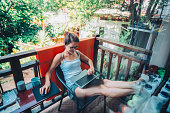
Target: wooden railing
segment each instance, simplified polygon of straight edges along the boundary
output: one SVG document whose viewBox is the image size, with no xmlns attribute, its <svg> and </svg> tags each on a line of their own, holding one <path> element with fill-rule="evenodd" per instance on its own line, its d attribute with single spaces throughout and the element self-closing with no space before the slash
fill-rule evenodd
<svg viewBox="0 0 170 113">
<path fill-rule="evenodd" d="M 34 73 L 36 77 L 38 77 L 39 71 L 38 67 L 39 63 L 38 60 L 30 61 L 32 62 L 22 64 L 20 63 L 20 59 L 36 55 L 38 53 L 34 50 L 29 50 L 31 51 L 27 51 L 14 54 L 4 56 L 0 57 L 0 64 L 3 63 L 9 62 L 10 64 L 10 68 L 5 69 L 1 70 L 0 71 L 0 77 L 4 77 L 8 75 L 13 74 L 14 79 L 15 83 L 15 86 L 17 82 L 21 80 L 24 80 L 23 76 L 23 72 L 22 71 L 32 67 L 34 68 Z M 1 90 L 3 91 L 3 89 L 0 83 Z"/>
<path fill-rule="evenodd" d="M 23 72 L 22 71 L 32 67 L 34 68 L 34 73 L 36 77 L 38 76 L 42 78 L 44 78 L 46 72 L 56 54 L 61 53 L 64 49 L 64 44 L 58 44 L 51 46 L 37 49 L 18 53 L 4 56 L 0 57 L 0 64 L 4 63 L 9 62 L 10 65 L 9 68 L 5 69 L 0 69 L 0 77 L 8 77 L 8 75 L 13 74 L 15 85 L 17 90 L 17 86 L 16 85 L 18 81 L 23 80 L 24 80 Z M 30 109 L 31 109 L 39 105 L 40 105 L 41 109 L 40 110 L 41 112 L 44 108 L 45 109 L 55 103 L 61 99 L 60 93 L 57 95 L 60 95 L 52 99 L 53 100 L 47 103 L 49 104 L 44 103 L 43 104 L 44 100 L 42 101 L 36 102 L 35 98 L 31 98 L 35 96 L 33 96 L 32 87 L 31 83 L 27 83 L 29 84 L 26 84 L 26 90 L 24 91 L 18 91 L 18 94 L 26 96 L 21 100 L 21 97 L 19 103 L 21 108 L 18 110 L 24 111 L 28 109 L 29 112 L 31 112 Z M 79 50 L 85 54 L 90 58 L 92 59 L 93 58 L 94 42 L 95 38 L 91 37 L 88 38 L 82 39 L 81 38 L 79 44 L 82 46 L 79 46 Z M 20 60 L 23 58 L 29 57 L 31 56 L 35 56 L 36 54 L 36 59 L 28 63 L 21 64 Z M 56 84 L 58 88 L 63 87 L 63 85 L 59 82 L 59 79 L 57 82 L 57 78 L 55 74 L 55 71 L 52 72 L 52 73 L 51 80 L 56 83 Z M 0 82 L 0 87 L 2 92 L 5 92 L 2 87 Z M 44 79 L 41 79 L 42 84 L 44 84 Z M 86 67 L 82 65 L 82 68 L 86 68 Z M 67 96 L 67 94 L 64 95 Z M 29 98 L 28 96 L 29 94 Z"/>
<path fill-rule="evenodd" d="M 132 61 L 136 62 L 140 64 L 138 70 L 139 74 L 142 70 L 143 66 L 148 64 L 150 60 L 146 59 L 142 59 L 136 56 L 131 55 L 126 53 L 126 52 L 114 50 L 104 46 L 103 45 L 102 43 L 106 43 L 117 46 L 122 48 L 127 49 L 145 54 L 147 56 L 149 56 L 151 55 L 151 51 L 138 47 L 126 44 L 121 44 L 123 43 L 113 41 L 109 39 L 106 39 L 98 37 L 95 40 L 94 49 L 94 53 L 93 58 L 94 62 L 94 66 L 97 67 L 97 61 L 98 51 L 101 51 L 101 59 L 100 72 L 104 71 L 103 70 L 104 57 L 106 52 L 109 52 L 109 62 L 107 72 L 107 78 L 111 77 L 110 76 L 110 73 L 112 62 L 113 55 L 115 55 L 118 57 L 117 64 L 116 75 L 113 76 L 115 76 L 115 80 L 117 80 L 119 75 L 120 66 L 122 59 L 123 58 L 128 59 L 125 76 L 124 80 L 128 80 L 130 68 L 131 68 Z M 34 69 L 35 76 L 38 76 L 39 72 L 38 65 L 39 65 L 39 61 L 37 60 L 32 61 L 28 63 L 22 64 L 20 63 L 20 59 L 31 56 L 36 55 L 37 55 L 37 51 L 35 50 L 31 50 L 29 51 L 23 52 L 15 54 L 9 55 L 4 56 L 0 57 L 0 63 L 2 63 L 9 62 L 11 68 L 0 70 L 0 77 L 6 76 L 10 74 L 13 74 L 14 79 L 15 83 L 16 83 L 21 80 L 24 80 L 22 71 L 27 69 L 33 67 Z M 150 57 L 146 57 L 148 58 Z"/>
<path fill-rule="evenodd" d="M 128 62 L 126 68 L 125 76 L 124 80 L 127 81 L 129 77 L 129 72 L 131 67 L 132 61 L 139 63 L 138 73 L 141 73 L 144 66 L 149 64 L 149 56 L 151 55 L 151 51 L 149 51 L 145 49 L 138 47 L 126 44 L 125 44 L 118 42 L 113 41 L 109 39 L 99 38 L 101 37 L 96 37 L 95 44 L 94 49 L 95 47 L 94 54 L 94 65 L 97 69 L 97 61 L 100 59 L 97 59 L 97 58 L 99 51 L 101 51 L 101 55 L 100 72 L 104 71 L 103 70 L 103 66 L 105 53 L 108 52 L 109 54 L 109 59 L 107 73 L 107 79 L 111 78 L 110 77 L 110 73 L 112 62 L 113 54 L 115 57 L 115 54 L 118 58 L 117 62 L 116 75 L 112 75 L 115 76 L 115 80 L 118 80 L 119 73 L 121 61 L 122 61 L 122 58 L 128 59 Z M 103 43 L 106 43 L 123 48 L 124 49 L 129 49 L 129 50 L 144 54 L 145 55 L 145 59 L 143 59 L 139 57 L 128 54 L 126 53 L 128 52 L 119 51 L 103 46 Z"/>
<path fill-rule="evenodd" d="M 106 56 L 106 52 L 109 53 L 107 70 L 107 74 L 106 75 L 109 80 L 110 76 L 114 76 L 117 81 L 119 77 L 120 66 L 123 58 L 127 59 L 128 61 L 126 68 L 124 80 L 128 80 L 129 76 L 129 72 L 131 69 L 132 62 L 136 62 L 139 63 L 138 73 L 141 73 L 144 66 L 149 64 L 149 56 L 151 56 L 151 51 L 138 47 L 120 43 L 121 42 L 116 42 L 109 39 L 99 38 L 101 37 L 96 37 L 94 42 L 94 38 L 91 38 L 81 41 L 80 42 L 81 47 L 79 47 L 80 51 L 83 51 L 83 53 L 88 54 L 89 54 L 88 57 L 90 56 L 90 58 L 93 57 L 94 65 L 96 69 L 97 67 L 97 61 L 100 60 L 100 72 L 103 72 L 103 70 L 104 56 Z M 34 56 L 32 55 L 37 55 L 38 52 L 35 50 L 30 50 L 32 51 L 28 51 L 10 55 L 8 55 L 0 57 L 0 64 L 2 63 L 9 62 L 11 68 L 0 70 L 0 77 L 4 77 L 10 74 L 13 74 L 14 80 L 16 85 L 17 82 L 21 80 L 24 80 L 22 71 L 32 67 L 34 68 L 35 77 L 39 75 L 39 71 L 38 67 L 39 65 L 43 65 L 46 61 L 42 62 L 39 63 L 39 61 L 35 59 L 35 60 L 28 63 L 22 64 L 20 63 L 20 59 L 27 57 Z M 147 56 L 144 59 L 127 53 L 128 52 L 114 50 L 114 49 L 109 48 L 102 43 L 107 43 L 112 45 L 117 46 L 124 49 L 128 49 L 132 51 L 138 52 L 143 54 Z M 110 75 L 111 67 L 113 64 L 112 60 L 116 55 L 118 59 L 116 67 L 116 74 L 114 75 Z M 46 54 L 47 50 L 48 49 L 48 52 L 52 52 L 51 54 L 56 53 L 57 49 L 53 47 L 49 48 L 45 48 L 40 50 L 38 50 L 41 54 L 44 53 L 42 56 L 47 57 L 43 55 Z M 91 40 L 92 46 L 89 46 L 89 40 Z M 64 46 L 58 46 L 56 47 L 61 49 Z M 97 59 L 98 57 L 99 54 L 101 57 L 101 59 Z M 90 52 L 88 51 L 90 51 L 90 48 L 95 50 Z M 1 83 L 0 85 L 2 92 L 3 90 Z M 56 51 L 53 51 L 53 53 L 51 48 L 52 48 Z M 93 45 L 94 43 L 94 47 L 93 49 Z M 98 53 L 102 52 L 101 53 L 101 54 Z"/>
</svg>

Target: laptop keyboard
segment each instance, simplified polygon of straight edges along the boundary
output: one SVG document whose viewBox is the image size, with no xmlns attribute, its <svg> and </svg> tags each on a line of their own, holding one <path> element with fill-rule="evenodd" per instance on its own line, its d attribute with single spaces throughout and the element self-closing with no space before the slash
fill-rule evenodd
<svg viewBox="0 0 170 113">
<path fill-rule="evenodd" d="M 97 78 L 93 75 L 88 75 L 86 76 L 85 76 L 80 79 L 76 81 L 77 85 L 81 88 L 88 84 L 90 82 L 95 78 Z"/>
</svg>

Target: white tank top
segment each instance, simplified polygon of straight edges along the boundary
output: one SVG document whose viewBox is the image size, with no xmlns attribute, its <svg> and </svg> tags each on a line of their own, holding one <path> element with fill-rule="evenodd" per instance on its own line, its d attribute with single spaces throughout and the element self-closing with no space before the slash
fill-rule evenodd
<svg viewBox="0 0 170 113">
<path fill-rule="evenodd" d="M 80 56 L 78 52 L 76 50 L 76 52 L 78 56 L 79 57 L 73 60 L 69 61 L 68 61 L 64 59 L 64 55 L 63 58 L 63 62 L 60 66 L 63 72 L 65 81 L 66 81 L 66 83 L 69 87 L 74 84 L 69 78 L 73 76 L 77 75 L 82 71 L 81 66 Z"/>
</svg>

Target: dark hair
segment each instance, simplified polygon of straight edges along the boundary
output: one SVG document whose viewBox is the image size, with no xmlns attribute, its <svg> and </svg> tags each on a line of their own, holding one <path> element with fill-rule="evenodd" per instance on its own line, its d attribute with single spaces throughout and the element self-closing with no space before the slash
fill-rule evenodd
<svg viewBox="0 0 170 113">
<path fill-rule="evenodd" d="M 71 43 L 72 42 L 79 42 L 79 40 L 78 36 L 74 33 L 69 32 L 65 32 L 65 37 L 64 41 L 65 45 L 67 45 Z"/>
</svg>

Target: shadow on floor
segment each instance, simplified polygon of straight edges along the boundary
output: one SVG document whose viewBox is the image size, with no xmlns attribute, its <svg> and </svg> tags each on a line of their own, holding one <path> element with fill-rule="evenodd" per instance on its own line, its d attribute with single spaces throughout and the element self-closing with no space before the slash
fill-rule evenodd
<svg viewBox="0 0 170 113">
<path fill-rule="evenodd" d="M 68 96 L 64 98 L 63 103 L 61 107 L 61 111 L 58 111 L 59 102 L 58 102 L 54 104 L 48 108 L 42 111 L 41 113 L 77 113 L 77 107 L 75 103 L 74 103 Z M 121 107 L 126 104 L 120 99 L 118 98 L 111 98 L 107 97 L 106 100 L 107 103 L 105 104 L 107 105 L 106 109 L 106 113 L 112 113 L 119 112 L 121 111 Z M 103 113 L 104 109 L 104 103 L 103 98 L 104 100 L 103 96 L 99 96 L 96 100 L 91 103 L 88 107 L 83 110 L 84 113 Z"/>
</svg>

